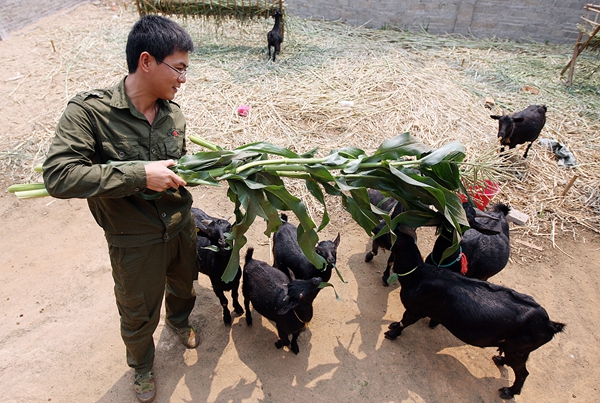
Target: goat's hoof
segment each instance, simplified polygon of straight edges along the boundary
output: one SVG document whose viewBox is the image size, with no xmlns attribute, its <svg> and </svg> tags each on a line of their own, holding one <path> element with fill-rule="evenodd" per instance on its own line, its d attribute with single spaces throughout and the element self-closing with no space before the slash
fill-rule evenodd
<svg viewBox="0 0 600 403">
<path fill-rule="evenodd" d="M 434 329 L 439 323 L 436 321 L 432 319 L 430 319 L 429 324 L 429 328 Z"/>
<path fill-rule="evenodd" d="M 244 313 L 244 309 L 240 307 L 236 307 L 235 309 L 234 307 L 235 312 L 239 315 L 243 314 Z"/>
<path fill-rule="evenodd" d="M 505 357 L 498 355 L 497 356 L 493 356 L 492 359 L 496 366 L 501 366 L 505 365 Z"/>
<path fill-rule="evenodd" d="M 398 335 L 396 331 L 393 331 L 391 330 L 384 333 L 385 338 L 390 340 L 394 340 L 396 339 Z"/>
<path fill-rule="evenodd" d="M 299 352 L 299 348 L 297 344 L 292 344 L 291 349 L 292 352 L 297 355 Z"/>
<path fill-rule="evenodd" d="M 246 318 L 247 327 L 248 326 L 252 326 L 253 323 L 252 318 Z"/>
<path fill-rule="evenodd" d="M 400 327 L 400 322 L 393 322 L 388 325 L 388 329 L 392 330 L 396 329 Z"/>
<path fill-rule="evenodd" d="M 389 287 L 388 278 L 390 277 L 382 277 L 382 280 L 383 286 L 388 287 Z"/>
<path fill-rule="evenodd" d="M 289 339 L 287 340 L 283 340 L 279 339 L 274 343 L 276 347 L 276 348 L 280 349 L 284 346 L 290 345 L 289 344 Z"/>
<path fill-rule="evenodd" d="M 502 399 L 510 399 L 514 398 L 514 394 L 511 389 L 512 388 L 506 387 L 504 387 L 499 389 L 499 394 Z"/>
<path fill-rule="evenodd" d="M 232 318 L 230 317 L 228 318 L 223 318 L 224 324 L 227 326 L 231 326 L 232 322 Z"/>
<path fill-rule="evenodd" d="M 365 262 L 371 262 L 373 258 L 373 254 L 370 252 L 365 255 Z"/>
</svg>

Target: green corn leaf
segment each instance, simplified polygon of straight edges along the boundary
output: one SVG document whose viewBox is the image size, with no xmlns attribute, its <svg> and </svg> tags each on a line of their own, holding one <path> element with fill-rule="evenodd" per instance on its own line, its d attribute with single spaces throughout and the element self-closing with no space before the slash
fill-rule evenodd
<svg viewBox="0 0 600 403">
<path fill-rule="evenodd" d="M 323 215 L 321 223 L 316 231 L 319 232 L 326 227 L 330 220 L 327 210 L 324 194 L 316 181 L 312 180 L 306 180 L 305 183 L 306 186 L 311 195 L 320 202 L 323 207 Z"/>
<path fill-rule="evenodd" d="M 345 157 L 336 152 L 333 152 L 328 155 L 323 163 L 323 165 L 328 166 L 339 166 L 347 163 L 349 159 Z"/>
<path fill-rule="evenodd" d="M 277 155 L 289 158 L 299 158 L 298 154 L 284 147 L 279 146 L 266 142 L 255 142 L 238 147 L 236 150 L 243 151 L 251 151 L 270 154 Z"/>
<path fill-rule="evenodd" d="M 343 173 L 347 174 L 351 174 L 357 172 L 359 169 L 361 164 L 366 156 L 365 155 L 361 155 L 357 157 L 357 158 L 350 161 L 343 170 Z"/>
<path fill-rule="evenodd" d="M 337 293 L 334 286 L 330 283 L 326 282 L 321 282 L 318 286 L 319 289 L 322 289 L 328 287 L 332 287 L 337 300 L 342 301 L 342 300 Z"/>
<path fill-rule="evenodd" d="M 448 161 L 461 162 L 465 156 L 464 152 L 464 148 L 460 142 L 451 142 L 437 149 L 433 150 L 419 160 L 421 166 L 426 167 L 430 167 L 444 160 Z"/>
<path fill-rule="evenodd" d="M 362 208 L 363 203 L 359 200 L 358 202 L 352 197 L 343 196 L 342 204 L 346 211 L 350 213 L 355 222 L 356 222 L 364 229 L 366 233 L 370 236 L 373 229 L 379 222 L 379 220 L 370 209 L 370 203 L 368 208 Z"/>
<path fill-rule="evenodd" d="M 344 280 L 344 279 L 341 274 L 338 268 L 337 269 L 337 265 L 333 264 L 333 268 L 334 268 L 339 278 L 342 283 L 347 284 L 348 282 Z"/>
<path fill-rule="evenodd" d="M 341 156 L 350 159 L 357 159 L 361 157 L 362 156 L 366 156 L 366 153 L 361 149 L 354 147 L 347 147 L 337 150 L 337 153 Z"/>
<path fill-rule="evenodd" d="M 407 132 L 406 132 L 391 139 L 384 141 L 373 155 L 373 159 L 399 160 L 406 156 L 417 156 L 431 151 L 432 149 L 421 142 Z"/>
<path fill-rule="evenodd" d="M 299 155 L 298 157 L 302 159 L 313 158 L 316 154 L 318 150 L 318 146 L 307 152 Z"/>
</svg>

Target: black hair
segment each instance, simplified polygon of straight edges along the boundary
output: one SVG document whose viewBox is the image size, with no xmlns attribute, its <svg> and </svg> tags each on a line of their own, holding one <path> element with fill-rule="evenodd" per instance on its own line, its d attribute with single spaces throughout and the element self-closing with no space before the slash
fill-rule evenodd
<svg viewBox="0 0 600 403">
<path fill-rule="evenodd" d="M 193 52 L 194 48 L 193 42 L 190 36 L 179 24 L 165 17 L 154 15 L 147 15 L 140 18 L 134 25 L 128 36 L 126 47 L 126 59 L 129 73 L 133 73 L 137 70 L 139 58 L 142 52 L 146 51 L 156 58 L 162 60 L 177 51 L 182 52 Z"/>
</svg>

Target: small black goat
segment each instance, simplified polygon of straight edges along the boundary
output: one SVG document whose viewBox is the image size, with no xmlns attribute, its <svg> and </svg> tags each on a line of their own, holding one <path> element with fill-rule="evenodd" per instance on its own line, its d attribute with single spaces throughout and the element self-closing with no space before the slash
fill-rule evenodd
<svg viewBox="0 0 600 403">
<path fill-rule="evenodd" d="M 276 54 L 280 53 L 281 44 L 283 41 L 283 36 L 281 28 L 281 22 L 282 14 L 279 9 L 275 9 L 272 16 L 275 20 L 275 22 L 272 30 L 267 33 L 268 49 L 269 58 L 271 58 L 271 48 L 273 47 L 272 61 L 275 62 L 276 58 Z"/>
<path fill-rule="evenodd" d="M 318 242 L 315 248 L 316 253 L 323 257 L 328 264 L 324 270 L 317 269 L 305 256 L 297 240 L 297 227 L 287 221 L 288 219 L 287 214 L 281 214 L 282 223 L 276 232 L 273 237 L 273 249 L 274 261 L 273 266 L 279 269 L 286 275 L 290 269 L 294 274 L 295 278 L 307 280 L 316 277 L 321 277 L 323 281 L 327 282 L 331 277 L 333 267 L 336 263 L 337 257 L 337 251 L 340 241 L 340 234 L 332 241 L 328 240 Z"/>
<path fill-rule="evenodd" d="M 289 334 L 292 334 L 291 349 L 295 354 L 299 353 L 297 340 L 300 333 L 313 316 L 313 309 L 312 304 L 319 291 L 319 286 L 322 281 L 320 277 L 316 277 L 309 280 L 296 280 L 291 272 L 291 280 L 279 270 L 262 261 L 253 259 L 253 248 L 248 248 L 245 260 L 242 289 L 246 313 L 246 321 L 248 326 L 252 326 L 252 319 L 250 305 L 265 318 L 275 322 L 279 338 L 275 345 L 278 349 L 290 345 Z"/>
<path fill-rule="evenodd" d="M 391 212 L 390 216 L 393 218 L 404 211 L 403 205 L 393 198 L 384 196 L 380 191 L 373 189 L 368 189 L 369 200 L 371 204 L 376 206 L 385 211 Z M 365 256 L 365 262 L 370 262 L 378 253 L 379 249 L 391 250 L 391 237 L 389 233 L 386 233 L 372 240 L 372 248 Z M 388 286 L 388 280 L 393 262 L 394 257 L 391 253 L 387 262 L 386 268 L 382 276 L 382 281 L 384 286 Z M 387 224 L 381 218 L 379 223 L 372 231 L 373 235 L 377 235 L 383 228 Z"/>
<path fill-rule="evenodd" d="M 452 334 L 467 344 L 480 347 L 498 347 L 499 354 L 493 357 L 494 363 L 499 366 L 505 364 L 511 367 L 515 374 L 515 381 L 512 386 L 499 389 L 501 398 L 508 399 L 520 393 L 527 376 L 526 362 L 530 353 L 551 340 L 555 333 L 561 332 L 565 325 L 561 323 L 551 321 L 545 309 L 535 302 L 532 297 L 517 292 L 509 288 L 474 279 L 424 263 L 416 243 L 416 234 L 414 229 L 400 225 L 396 230 L 398 237 L 391 253 L 398 254 L 400 258 L 394 260 L 394 272 L 398 274 L 401 286 L 400 297 L 405 309 L 401 322 L 392 322 L 385 333 L 385 337 L 391 340 L 396 339 L 406 327 L 425 317 L 429 317 L 445 326 Z"/>
<path fill-rule="evenodd" d="M 459 249 L 442 261 L 442 256 L 445 250 L 453 244 L 453 232 L 444 228 L 436 240 L 432 252 L 426 257 L 426 262 L 464 275 L 470 278 L 475 278 L 481 280 L 486 280 L 501 271 L 508 262 L 510 252 L 509 225 L 505 218 L 509 211 L 509 207 L 501 203 L 495 205 L 484 213 L 491 217 L 480 216 L 476 218 L 476 210 L 467 203 L 463 203 L 471 228 L 463 233 Z"/>
<path fill-rule="evenodd" d="M 547 110 L 546 106 L 532 105 L 521 111 L 506 115 L 490 115 L 492 119 L 498 120 L 499 124 L 498 136 L 501 144 L 501 153 L 506 145 L 511 149 L 520 144 L 529 143 L 522 158 L 526 158 L 529 150 L 534 141 L 536 140 L 545 124 L 546 118 L 545 114 Z"/>
<path fill-rule="evenodd" d="M 228 306 L 228 301 L 224 294 L 225 291 L 231 291 L 234 309 L 236 313 L 241 315 L 244 311 L 238 300 L 239 287 L 241 276 L 241 271 L 238 267 L 238 272 L 232 281 L 228 283 L 223 282 L 221 278 L 226 268 L 232 253 L 223 234 L 232 231 L 232 226 L 227 220 L 215 218 L 208 215 L 203 211 L 197 208 L 192 207 L 192 211 L 197 229 L 197 261 L 198 271 L 209 276 L 214 293 L 218 297 L 223 310 L 223 320 L 226 325 L 231 325 L 232 319 Z M 218 251 L 210 250 L 217 248 Z"/>
</svg>

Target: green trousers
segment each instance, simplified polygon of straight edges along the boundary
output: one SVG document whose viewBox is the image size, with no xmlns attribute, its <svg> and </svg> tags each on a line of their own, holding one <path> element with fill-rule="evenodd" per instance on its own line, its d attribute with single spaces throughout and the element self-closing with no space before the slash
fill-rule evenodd
<svg viewBox="0 0 600 403">
<path fill-rule="evenodd" d="M 196 254 L 196 231 L 194 221 L 190 219 L 190 225 L 168 241 L 143 247 L 119 247 L 109 246 L 116 301 L 120 316 L 121 334 L 126 347 L 127 364 L 139 374 L 152 370 L 155 350 L 153 335 L 159 322 L 163 295 L 165 299 L 166 319 L 173 327 L 188 327 L 188 318 L 195 304 L 196 295 L 192 282 L 197 279 Z"/>
</svg>

